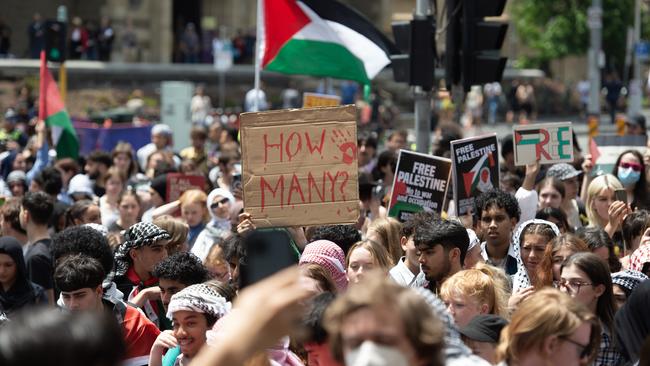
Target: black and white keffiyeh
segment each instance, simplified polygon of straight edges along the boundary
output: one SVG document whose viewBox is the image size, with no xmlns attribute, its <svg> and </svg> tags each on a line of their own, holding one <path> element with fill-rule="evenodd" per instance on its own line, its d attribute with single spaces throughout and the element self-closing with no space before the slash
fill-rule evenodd
<svg viewBox="0 0 650 366">
<path fill-rule="evenodd" d="M 115 255 L 115 276 L 121 276 L 126 273 L 130 265 L 128 259 L 129 251 L 132 249 L 136 249 L 145 246 L 150 246 L 161 240 L 167 240 L 171 239 L 170 233 L 151 223 L 145 222 L 139 222 L 130 227 L 125 233 L 124 236 L 125 241 L 117 248 Z"/>
<path fill-rule="evenodd" d="M 168 306 L 167 317 L 171 320 L 174 312 L 181 311 L 188 311 L 208 314 L 218 319 L 230 312 L 232 305 L 226 299 L 210 286 L 206 284 L 196 284 L 187 287 L 173 295 Z"/>
<path fill-rule="evenodd" d="M 641 272 L 636 271 L 628 269 L 622 271 L 616 272 L 611 274 L 612 279 L 612 283 L 620 286 L 626 289 L 631 293 L 640 283 L 648 279 L 648 276 Z"/>
<path fill-rule="evenodd" d="M 533 219 L 524 222 L 519 226 L 513 236 L 513 242 L 512 240 L 513 250 L 517 263 L 517 272 L 512 277 L 513 288 L 511 293 L 513 293 L 531 286 L 531 282 L 521 256 L 520 248 L 521 242 L 521 235 L 528 226 L 532 224 L 541 224 L 549 226 L 555 234 L 555 236 L 559 236 L 560 232 L 557 226 L 553 223 L 549 221 L 538 219 Z"/>
</svg>

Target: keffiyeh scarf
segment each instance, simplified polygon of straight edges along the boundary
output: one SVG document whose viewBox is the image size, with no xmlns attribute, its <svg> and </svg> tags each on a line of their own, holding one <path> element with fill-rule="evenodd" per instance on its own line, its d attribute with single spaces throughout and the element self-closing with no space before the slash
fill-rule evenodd
<svg viewBox="0 0 650 366">
<path fill-rule="evenodd" d="M 532 224 L 541 224 L 549 226 L 555 234 L 555 236 L 559 236 L 560 232 L 557 226 L 553 223 L 549 221 L 538 219 L 532 219 L 521 224 L 513 235 L 513 250 L 517 263 L 517 272 L 512 277 L 513 286 L 512 293 L 514 293 L 519 290 L 524 289 L 531 286 L 531 282 L 521 256 L 520 248 L 521 242 L 521 235 L 528 226 Z"/>
<path fill-rule="evenodd" d="M 209 285 L 205 284 L 196 284 L 185 288 L 179 292 L 173 295 L 168 306 L 167 317 L 171 320 L 174 312 L 181 311 L 188 311 L 208 314 L 218 319 L 230 312 L 232 306 L 228 301 Z"/>
<path fill-rule="evenodd" d="M 124 237 L 125 241 L 119 246 L 115 254 L 115 276 L 121 276 L 125 274 L 130 266 L 130 262 L 128 261 L 129 251 L 132 249 L 137 249 L 145 246 L 149 246 L 161 240 L 167 240 L 171 239 L 170 234 L 166 231 L 151 223 L 143 222 L 139 222 L 132 226 L 125 232 Z"/>
</svg>

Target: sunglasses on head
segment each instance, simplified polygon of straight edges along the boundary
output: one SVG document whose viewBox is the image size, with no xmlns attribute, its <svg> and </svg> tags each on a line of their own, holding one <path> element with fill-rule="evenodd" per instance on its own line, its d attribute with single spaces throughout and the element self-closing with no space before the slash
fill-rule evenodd
<svg viewBox="0 0 650 366">
<path fill-rule="evenodd" d="M 229 200 L 228 198 L 222 198 L 222 199 L 218 201 L 213 203 L 210 207 L 212 209 L 214 209 L 218 208 L 220 204 L 225 204 L 230 201 Z"/>
<path fill-rule="evenodd" d="M 630 169 L 630 168 L 637 172 L 640 172 L 643 168 L 644 167 L 640 164 L 635 163 L 631 163 L 623 162 L 625 163 L 620 163 L 620 165 L 619 166 L 624 169 Z"/>
</svg>

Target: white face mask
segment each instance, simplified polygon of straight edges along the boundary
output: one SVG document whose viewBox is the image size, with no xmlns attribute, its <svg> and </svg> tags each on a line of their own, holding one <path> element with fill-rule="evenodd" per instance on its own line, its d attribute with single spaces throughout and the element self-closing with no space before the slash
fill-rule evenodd
<svg viewBox="0 0 650 366">
<path fill-rule="evenodd" d="M 402 352 L 393 347 L 377 344 L 371 341 L 365 341 L 358 347 L 352 350 L 345 355 L 345 366 L 409 366 L 409 362 Z"/>
</svg>

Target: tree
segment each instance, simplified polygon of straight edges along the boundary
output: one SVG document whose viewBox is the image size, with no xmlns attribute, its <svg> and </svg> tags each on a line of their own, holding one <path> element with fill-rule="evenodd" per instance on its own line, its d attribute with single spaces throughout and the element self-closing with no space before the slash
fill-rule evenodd
<svg viewBox="0 0 650 366">
<path fill-rule="evenodd" d="M 537 67 L 548 71 L 549 61 L 573 55 L 585 55 L 589 47 L 589 29 L 587 23 L 587 12 L 592 0 L 512 0 L 511 18 L 516 28 L 517 33 L 523 45 L 531 50 L 530 54 L 520 56 L 518 63 L 524 67 Z M 624 64 L 626 46 L 627 28 L 633 25 L 634 0 L 603 0 L 603 50 L 606 55 L 608 67 L 615 68 L 621 71 Z M 644 34 L 649 34 L 648 27 L 643 26 Z M 644 16 L 644 25 L 648 23 L 648 17 Z"/>
</svg>

